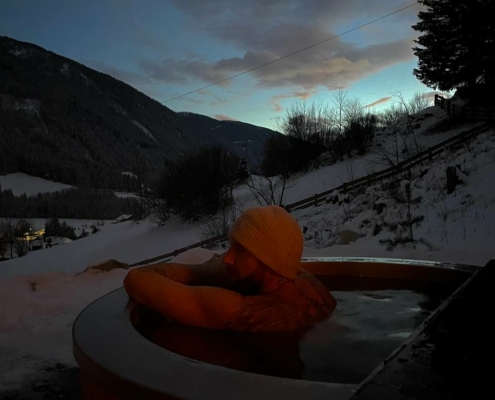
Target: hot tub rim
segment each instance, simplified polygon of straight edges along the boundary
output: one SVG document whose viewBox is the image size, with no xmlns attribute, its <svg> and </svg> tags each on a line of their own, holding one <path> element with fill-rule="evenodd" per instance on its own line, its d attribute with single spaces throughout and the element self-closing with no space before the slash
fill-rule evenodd
<svg viewBox="0 0 495 400">
<path fill-rule="evenodd" d="M 186 358 L 166 350 L 153 343 L 149 342 L 157 350 L 171 358 L 173 363 L 184 363 L 184 361 L 198 365 L 211 371 L 215 374 L 227 373 L 250 381 L 250 385 L 267 385 L 264 381 L 269 380 L 268 384 L 272 390 L 262 390 L 255 394 L 260 399 L 268 398 L 273 399 L 273 393 L 280 395 L 281 389 L 285 400 L 307 397 L 311 389 L 319 389 L 310 396 L 314 398 L 327 398 L 331 395 L 339 395 L 331 398 L 345 399 L 352 397 L 355 389 L 359 384 L 353 385 L 323 382 L 317 382 L 264 376 L 252 373 L 237 371 L 218 366 L 214 366 Z M 139 391 L 148 391 L 150 398 L 185 398 L 183 397 L 202 399 L 209 398 L 208 393 L 200 392 L 184 394 L 184 390 L 168 390 L 163 385 L 153 388 L 148 386 L 135 376 L 122 376 L 123 371 L 116 370 L 115 365 L 106 366 L 91 357 L 84 350 L 84 346 L 78 338 L 78 325 L 91 308 L 120 291 L 120 294 L 125 290 L 121 287 L 110 292 L 88 304 L 79 314 L 75 320 L 72 329 L 73 353 L 78 363 L 89 364 L 81 359 L 86 358 L 101 370 L 93 374 L 89 371 L 83 371 L 102 384 L 108 383 L 102 375 L 109 374 L 118 381 L 125 382 Z M 376 263 L 383 260 L 385 264 L 414 265 L 432 267 L 438 270 L 458 271 L 471 274 L 481 267 L 465 265 L 416 260 L 386 259 L 363 257 L 303 257 L 302 263 L 334 262 L 353 263 Z M 131 309 L 128 301 L 123 309 L 114 309 L 114 317 L 127 315 L 127 327 L 141 338 L 143 342 L 148 342 L 145 338 L 139 335 L 131 321 Z M 221 392 L 222 387 L 215 387 L 215 399 L 229 399 L 232 395 L 231 391 Z M 250 397 L 243 397 L 244 393 L 237 390 L 237 398 L 241 399 Z M 121 388 L 119 396 L 126 397 L 125 389 Z M 177 381 L 170 384 L 176 385 Z"/>
</svg>

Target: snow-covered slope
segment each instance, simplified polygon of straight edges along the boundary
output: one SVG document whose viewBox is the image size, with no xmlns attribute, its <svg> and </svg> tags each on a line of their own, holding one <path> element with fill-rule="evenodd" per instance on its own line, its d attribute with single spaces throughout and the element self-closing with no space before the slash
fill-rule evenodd
<svg viewBox="0 0 495 400">
<path fill-rule="evenodd" d="M 495 132 L 491 130 L 452 153 L 446 150 L 440 159 L 415 168 L 410 178 L 404 177 L 394 184 L 392 180 L 368 187 L 365 192 L 346 195 L 348 203 L 326 204 L 308 209 L 296 211 L 294 215 L 305 230 L 305 247 L 315 249 L 307 255 L 387 257 L 422 259 L 480 265 L 484 265 L 491 259 L 495 259 L 495 249 L 493 245 L 495 234 L 495 192 L 490 185 L 495 176 Z M 411 221 L 415 216 L 424 219 L 413 226 L 414 243 L 392 245 L 380 241 L 404 239 L 399 241 L 406 242 L 410 235 L 408 226 L 408 205 L 405 189 L 406 182 L 411 184 Z M 343 224 L 347 221 L 351 222 L 363 237 L 349 245 L 338 245 Z M 455 167 L 460 184 L 449 195 L 446 188 L 447 178 L 446 171 L 448 167 Z M 340 196 L 341 202 L 345 196 Z"/>
<path fill-rule="evenodd" d="M 0 280 L 16 276 L 32 274 L 40 274 L 53 272 L 76 273 L 81 272 L 88 266 L 100 263 L 110 259 L 114 259 L 131 264 L 149 258 L 163 254 L 199 241 L 197 234 L 197 227 L 193 225 L 183 225 L 176 222 L 171 222 L 164 226 L 160 227 L 149 221 L 142 221 L 138 223 L 129 221 L 121 223 L 104 225 L 100 232 L 78 240 L 67 245 L 54 247 L 50 249 L 31 252 L 22 258 L 5 261 L 0 264 Z"/>
</svg>

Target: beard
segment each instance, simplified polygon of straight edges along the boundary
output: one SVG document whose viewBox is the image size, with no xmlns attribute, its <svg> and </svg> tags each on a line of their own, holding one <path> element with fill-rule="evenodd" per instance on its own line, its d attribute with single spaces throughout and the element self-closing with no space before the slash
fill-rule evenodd
<svg viewBox="0 0 495 400">
<path fill-rule="evenodd" d="M 235 282 L 230 289 L 244 296 L 248 296 L 259 295 L 261 291 L 261 286 L 259 283 L 252 281 L 249 277 L 244 279 Z"/>
</svg>

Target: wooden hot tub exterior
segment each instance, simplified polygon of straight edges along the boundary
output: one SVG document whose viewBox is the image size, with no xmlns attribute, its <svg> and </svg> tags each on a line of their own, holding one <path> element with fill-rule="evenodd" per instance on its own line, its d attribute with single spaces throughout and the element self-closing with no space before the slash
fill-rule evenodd
<svg viewBox="0 0 495 400">
<path fill-rule="evenodd" d="M 81 371 L 81 384 L 84 399 L 212 399 L 220 400 L 235 399 L 282 399 L 286 400 L 309 399 L 343 400 L 351 398 L 359 385 L 308 381 L 282 378 L 243 372 L 204 363 L 186 358 L 166 350 L 145 339 L 135 328 L 134 324 L 140 318 L 138 305 L 129 299 L 125 290 L 121 288 L 105 295 L 88 306 L 79 315 L 73 325 L 73 353 Z M 417 285 L 448 286 L 453 291 L 466 285 L 480 268 L 476 267 L 425 261 L 361 258 L 304 258 L 301 265 L 327 284 L 330 290 L 351 290 L 356 288 L 377 289 L 399 289 Z M 427 320 L 435 318 L 436 310 Z M 417 330 L 424 329 L 424 322 Z"/>
</svg>

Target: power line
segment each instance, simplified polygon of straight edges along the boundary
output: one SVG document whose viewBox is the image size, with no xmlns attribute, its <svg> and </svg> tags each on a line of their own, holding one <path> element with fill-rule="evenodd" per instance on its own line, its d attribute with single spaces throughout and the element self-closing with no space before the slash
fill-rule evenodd
<svg viewBox="0 0 495 400">
<path fill-rule="evenodd" d="M 189 95 L 227 81 L 272 64 L 279 61 L 317 46 L 364 27 L 384 19 L 398 13 L 410 8 L 418 4 L 416 1 L 415 3 L 397 10 L 378 18 L 341 33 L 318 42 L 306 47 L 285 55 L 273 60 L 236 74 L 215 82 L 205 86 L 183 94 L 169 99 L 163 102 L 162 104 L 170 102 Z"/>
</svg>

